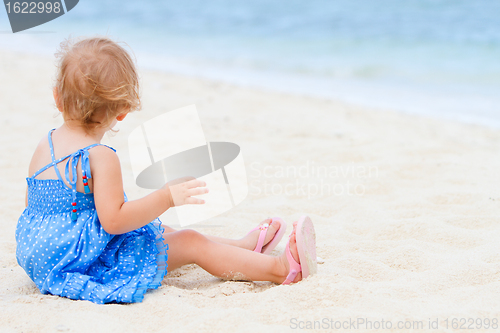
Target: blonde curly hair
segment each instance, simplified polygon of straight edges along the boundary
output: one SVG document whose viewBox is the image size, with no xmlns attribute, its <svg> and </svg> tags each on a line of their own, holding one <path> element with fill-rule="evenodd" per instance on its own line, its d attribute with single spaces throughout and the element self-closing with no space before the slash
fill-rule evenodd
<svg viewBox="0 0 500 333">
<path fill-rule="evenodd" d="M 91 131 L 97 127 L 103 127 L 109 125 L 115 117 L 122 113 L 140 110 L 141 106 L 139 91 L 139 80 L 135 64 L 128 52 L 122 47 L 107 37 L 94 37 L 77 40 L 69 39 L 62 42 L 56 56 L 58 60 L 58 68 L 55 86 L 58 98 L 56 102 L 62 113 L 65 120 L 77 120 L 87 131 Z"/>
</svg>

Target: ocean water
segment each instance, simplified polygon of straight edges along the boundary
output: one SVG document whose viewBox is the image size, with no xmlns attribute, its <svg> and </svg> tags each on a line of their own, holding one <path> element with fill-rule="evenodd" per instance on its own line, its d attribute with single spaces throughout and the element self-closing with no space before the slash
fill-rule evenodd
<svg viewBox="0 0 500 333">
<path fill-rule="evenodd" d="M 72 11 L 53 21 L 22 33 L 12 34 L 5 11 L 0 10 L 0 47 L 52 55 L 62 39 L 70 36 L 106 34 L 131 46 L 140 66 L 276 90 L 338 99 L 375 108 L 388 108 L 400 111 L 485 125 L 500 128 L 500 0 L 311 0 L 307 1 L 285 0 L 141 1 L 108 1 L 82 0 Z"/>
</svg>

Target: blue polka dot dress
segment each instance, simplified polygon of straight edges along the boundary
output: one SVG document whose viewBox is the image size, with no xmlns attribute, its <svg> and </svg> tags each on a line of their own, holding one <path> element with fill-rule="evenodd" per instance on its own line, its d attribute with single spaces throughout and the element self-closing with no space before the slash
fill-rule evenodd
<svg viewBox="0 0 500 333">
<path fill-rule="evenodd" d="M 147 289 L 157 289 L 166 273 L 168 246 L 164 244 L 160 219 L 156 219 L 142 228 L 120 235 L 112 235 L 107 233 L 100 224 L 96 211 L 93 193 L 84 194 L 76 191 L 77 172 L 76 167 L 81 158 L 82 174 L 91 179 L 88 150 L 99 144 L 91 145 L 56 161 L 51 137 L 52 129 L 48 136 L 52 157 L 52 162 L 27 179 L 28 187 L 28 205 L 18 220 L 16 231 L 16 255 L 18 263 L 35 283 L 42 293 L 57 295 L 77 300 L 87 300 L 99 304 L 112 302 L 125 303 L 141 302 Z M 36 175 L 53 166 L 59 179 L 36 179 Z M 64 175 L 72 188 L 68 187 L 63 181 L 56 164 L 68 158 Z M 69 177 L 70 170 L 73 177 Z"/>
</svg>

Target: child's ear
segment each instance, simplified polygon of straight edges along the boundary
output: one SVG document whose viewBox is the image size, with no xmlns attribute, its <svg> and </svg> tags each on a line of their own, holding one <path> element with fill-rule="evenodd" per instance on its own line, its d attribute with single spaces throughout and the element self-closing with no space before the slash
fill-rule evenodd
<svg viewBox="0 0 500 333">
<path fill-rule="evenodd" d="M 63 112 L 63 110 L 59 96 L 57 89 L 57 87 L 54 87 L 53 90 L 53 94 L 54 100 L 59 111 L 62 112 Z"/>
<path fill-rule="evenodd" d="M 127 113 L 123 113 L 119 115 L 116 117 L 116 120 L 121 121 L 126 117 Z"/>
</svg>

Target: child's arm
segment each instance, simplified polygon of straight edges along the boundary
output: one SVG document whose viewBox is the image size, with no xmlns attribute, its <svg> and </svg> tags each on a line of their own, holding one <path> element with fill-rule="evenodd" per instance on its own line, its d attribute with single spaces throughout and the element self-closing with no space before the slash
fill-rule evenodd
<svg viewBox="0 0 500 333">
<path fill-rule="evenodd" d="M 94 198 L 98 217 L 105 231 L 111 234 L 122 234 L 139 228 L 149 223 L 171 207 L 186 204 L 201 204 L 205 201 L 191 196 L 207 193 L 208 189 L 200 187 L 205 186 L 204 182 L 194 179 L 176 184 L 167 184 L 163 187 L 140 199 L 124 202 L 124 195 L 120 163 L 117 154 L 105 147 L 99 146 L 91 150 L 89 158 L 92 174 Z"/>
</svg>

